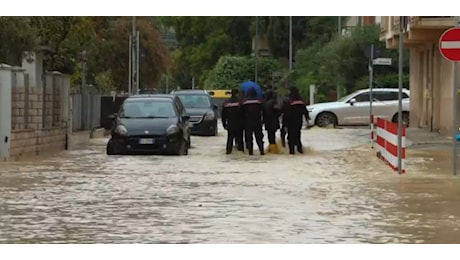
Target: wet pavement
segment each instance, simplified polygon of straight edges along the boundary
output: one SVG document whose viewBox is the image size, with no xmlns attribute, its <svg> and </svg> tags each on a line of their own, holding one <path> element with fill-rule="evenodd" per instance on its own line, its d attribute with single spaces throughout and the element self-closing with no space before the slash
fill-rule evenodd
<svg viewBox="0 0 460 260">
<path fill-rule="evenodd" d="M 460 180 L 451 176 L 449 152 L 417 150 L 409 152 L 406 174 L 400 176 L 376 158 L 368 143 L 368 129 L 318 129 L 314 128 L 303 132 L 303 138 L 308 152 L 304 155 L 273 155 L 259 156 L 257 152 L 251 157 L 241 153 L 224 155 L 225 132 L 221 131 L 218 137 L 193 137 L 189 156 L 105 156 L 105 139 L 96 139 L 85 149 L 66 152 L 40 160 L 4 163 L 0 165 L 0 243 L 460 243 Z"/>
</svg>

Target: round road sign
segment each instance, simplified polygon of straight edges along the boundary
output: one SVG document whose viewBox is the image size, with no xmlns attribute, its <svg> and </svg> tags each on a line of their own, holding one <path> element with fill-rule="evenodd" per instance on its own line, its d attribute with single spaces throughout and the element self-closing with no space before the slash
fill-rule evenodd
<svg viewBox="0 0 460 260">
<path fill-rule="evenodd" d="M 447 30 L 441 35 L 439 43 L 439 49 L 442 55 L 447 59 L 455 62 L 460 61 L 460 27 L 456 27 Z"/>
</svg>

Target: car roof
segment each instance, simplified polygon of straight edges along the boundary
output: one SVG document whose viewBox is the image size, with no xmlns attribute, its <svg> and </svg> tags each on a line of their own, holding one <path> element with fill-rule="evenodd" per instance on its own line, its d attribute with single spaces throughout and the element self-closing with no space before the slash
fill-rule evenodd
<svg viewBox="0 0 460 260">
<path fill-rule="evenodd" d="M 173 94 L 180 94 L 178 93 L 183 94 L 205 94 L 209 95 L 209 94 L 206 90 L 196 89 L 186 89 L 182 90 L 174 90 L 170 93 Z"/>
<path fill-rule="evenodd" d="M 397 92 L 400 90 L 397 88 L 374 88 L 371 90 L 375 91 L 386 91 Z M 365 92 L 370 90 L 369 88 L 365 89 L 361 89 L 356 92 L 360 93 Z M 409 90 L 405 88 L 403 88 L 402 91 L 405 92 L 409 92 Z"/>
<path fill-rule="evenodd" d="M 163 100 L 165 99 L 173 101 L 175 97 L 174 95 L 164 94 L 137 94 L 139 95 L 134 95 L 127 98 L 125 101 L 138 100 Z"/>
</svg>

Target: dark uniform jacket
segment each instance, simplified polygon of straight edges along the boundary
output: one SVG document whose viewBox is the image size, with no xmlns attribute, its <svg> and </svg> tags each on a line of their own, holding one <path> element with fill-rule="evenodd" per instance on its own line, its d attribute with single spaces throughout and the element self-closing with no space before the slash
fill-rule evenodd
<svg viewBox="0 0 460 260">
<path fill-rule="evenodd" d="M 255 125 L 264 123 L 263 122 L 263 103 L 261 99 L 257 98 L 246 98 L 242 100 L 241 106 L 243 119 L 245 124 Z"/>
<path fill-rule="evenodd" d="M 265 102 L 264 107 L 264 113 L 263 111 L 264 117 L 264 123 L 266 128 L 277 129 L 281 128 L 280 127 L 279 122 L 279 118 L 281 114 L 281 109 L 277 106 L 276 102 L 277 103 L 276 99 L 270 99 Z"/>
<path fill-rule="evenodd" d="M 292 97 L 284 101 L 283 108 L 283 127 L 302 127 L 303 120 L 303 116 L 308 123 L 309 118 L 310 120 L 309 116 L 305 101 L 302 98 L 298 97 Z"/>
<path fill-rule="evenodd" d="M 222 110 L 222 123 L 225 129 L 226 128 L 237 128 L 242 127 L 242 116 L 241 103 L 239 99 L 234 97 L 232 97 L 224 102 Z"/>
</svg>

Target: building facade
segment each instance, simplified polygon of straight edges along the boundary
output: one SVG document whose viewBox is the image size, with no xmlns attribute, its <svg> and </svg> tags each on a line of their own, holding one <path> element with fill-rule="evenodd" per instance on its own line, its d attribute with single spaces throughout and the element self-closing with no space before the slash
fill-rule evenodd
<svg viewBox="0 0 460 260">
<path fill-rule="evenodd" d="M 438 17 L 432 16 L 411 16 L 401 19 L 402 17 L 385 16 L 380 18 L 381 20 L 380 26 L 381 30 L 380 40 L 386 42 L 386 47 L 396 49 L 399 45 L 399 37 L 403 37 L 404 48 L 410 48 L 410 90 L 411 94 L 410 101 L 410 127 L 426 128 L 431 131 L 440 133 L 446 135 L 452 135 L 453 121 L 453 63 L 445 59 L 441 54 L 439 50 L 439 41 L 440 37 L 446 30 L 455 26 L 458 18 L 451 16 Z M 403 35 L 399 34 L 400 23 L 405 21 Z M 459 108 L 457 107 L 458 114 L 460 114 Z M 460 116 L 458 119 L 460 123 Z"/>
</svg>

